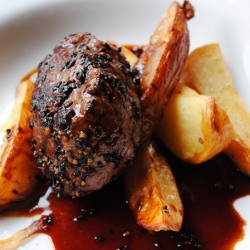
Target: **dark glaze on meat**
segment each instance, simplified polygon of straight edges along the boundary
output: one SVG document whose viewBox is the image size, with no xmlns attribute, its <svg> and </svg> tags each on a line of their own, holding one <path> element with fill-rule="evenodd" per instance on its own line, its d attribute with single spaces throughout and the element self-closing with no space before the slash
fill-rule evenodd
<svg viewBox="0 0 250 250">
<path fill-rule="evenodd" d="M 120 172 L 122 168 L 132 160 L 140 140 L 141 124 L 140 103 L 137 90 L 139 82 L 137 72 L 131 69 L 120 50 L 100 41 L 90 34 L 79 33 L 67 37 L 55 47 L 52 55 L 48 55 L 40 65 L 34 93 L 32 99 L 32 120 L 34 153 L 37 158 L 38 166 L 46 176 L 50 179 L 55 190 L 60 193 L 64 193 L 74 197 L 82 196 L 88 193 L 101 188 Z"/>
</svg>

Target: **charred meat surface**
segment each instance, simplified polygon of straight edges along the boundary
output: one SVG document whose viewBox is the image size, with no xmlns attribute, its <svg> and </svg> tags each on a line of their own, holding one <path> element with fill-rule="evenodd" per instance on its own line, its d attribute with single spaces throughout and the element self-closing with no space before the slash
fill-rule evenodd
<svg viewBox="0 0 250 250">
<path fill-rule="evenodd" d="M 54 188 L 57 192 L 66 194 L 75 197 L 82 196 L 101 188 L 120 172 L 126 164 L 134 158 L 135 151 L 140 142 L 141 124 L 140 102 L 138 92 L 138 76 L 136 71 L 132 69 L 118 49 L 100 41 L 89 33 L 78 33 L 64 38 L 54 49 L 53 53 L 45 58 L 40 64 L 34 92 L 32 98 L 32 115 L 31 126 L 33 130 L 33 140 L 34 152 L 39 167 L 42 171 L 51 181 Z"/>
</svg>

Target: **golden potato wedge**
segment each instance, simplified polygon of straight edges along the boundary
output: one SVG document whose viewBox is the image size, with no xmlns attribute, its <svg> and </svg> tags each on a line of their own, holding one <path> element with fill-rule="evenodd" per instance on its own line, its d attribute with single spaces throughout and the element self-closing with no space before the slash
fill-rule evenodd
<svg viewBox="0 0 250 250">
<path fill-rule="evenodd" d="M 218 44 L 210 44 L 197 49 L 192 52 L 188 59 L 183 79 L 184 83 L 198 91 L 199 93 L 209 95 L 215 98 L 218 105 L 225 110 L 230 119 L 236 134 L 236 136 L 225 151 L 226 154 L 233 160 L 243 173 L 250 175 L 250 114 L 248 111 L 246 106 L 234 86 L 232 78 L 223 58 L 222 53 Z"/>
<path fill-rule="evenodd" d="M 178 84 L 175 89 L 169 100 L 164 112 L 162 119 L 156 131 L 157 136 L 162 143 L 174 154 L 181 159 L 192 164 L 198 164 L 210 159 L 227 148 L 229 144 L 235 136 L 235 134 L 226 112 L 217 106 L 215 101 L 212 97 L 198 94 L 197 92 L 190 88 L 181 84 Z"/>
<path fill-rule="evenodd" d="M 176 2 L 174 2 L 163 17 L 153 33 L 148 44 L 145 48 L 135 66 L 135 67 L 141 74 L 141 82 L 142 92 L 141 103 L 143 118 L 143 130 L 144 140 L 151 136 L 156 124 L 158 123 L 169 96 L 176 84 L 178 83 L 182 70 L 187 58 L 189 49 L 189 34 L 186 20 L 193 16 L 192 7 L 188 2 L 184 2 L 183 6 L 181 6 Z"/>
<path fill-rule="evenodd" d="M 125 57 L 128 62 L 129 62 L 131 67 L 135 67 L 134 66 L 138 60 L 138 58 L 132 51 L 127 48 L 125 47 L 127 46 L 122 46 L 121 49 L 121 51 Z"/>
<path fill-rule="evenodd" d="M 152 143 L 146 146 L 145 146 L 140 149 L 132 166 L 128 170 L 125 177 L 125 188 L 130 207 L 135 217 L 138 224 L 148 230 L 156 231 L 165 230 L 170 230 L 179 231 L 183 220 L 183 215 L 184 213 L 182 204 L 174 176 L 168 164 L 165 159 L 160 153 L 156 151 L 155 147 Z"/>
<path fill-rule="evenodd" d="M 32 141 L 32 131 L 29 126 L 31 116 L 30 107 L 30 101 L 34 87 L 34 83 L 28 80 L 21 82 L 18 88 L 15 104 L 11 112 L 9 117 L 0 129 L 1 133 L 7 133 L 0 149 L 0 209 L 15 201 L 22 200 L 27 194 L 31 192 L 37 183 L 38 170 L 36 166 L 36 162 L 33 156 L 31 139 Z"/>
<path fill-rule="evenodd" d="M 108 40 L 107 43 L 111 46 L 117 48 L 121 48 L 121 51 L 123 55 L 124 55 L 126 59 L 130 64 L 131 67 L 133 68 L 138 60 L 138 58 L 135 53 L 132 52 L 130 48 L 132 46 L 128 45 L 121 45 L 118 43 L 112 40 Z"/>
</svg>

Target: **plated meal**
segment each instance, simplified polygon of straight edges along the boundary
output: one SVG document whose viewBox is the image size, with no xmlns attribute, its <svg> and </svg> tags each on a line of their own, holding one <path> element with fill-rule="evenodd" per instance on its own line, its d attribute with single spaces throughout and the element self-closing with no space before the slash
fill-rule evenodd
<svg viewBox="0 0 250 250">
<path fill-rule="evenodd" d="M 0 206 L 3 218 L 10 216 L 37 217 L 32 223 L 0 242 L 0 249 L 17 249 L 37 233 L 43 233 L 50 236 L 56 249 L 209 249 L 234 249 L 235 243 L 244 237 L 244 221 L 233 208 L 233 201 L 250 193 L 250 129 L 250 114 L 242 98 L 236 89 L 229 69 L 226 64 L 219 43 L 206 44 L 190 52 L 190 33 L 188 27 L 189 20 L 195 17 L 195 9 L 188 0 L 180 4 L 176 2 L 171 4 L 152 33 L 147 44 L 134 44 L 124 45 L 112 40 L 102 41 L 93 34 L 80 32 L 68 35 L 57 43 L 33 71 L 24 76 L 18 86 L 14 107 L 0 129 L 4 136 L 0 152 Z"/>
</svg>

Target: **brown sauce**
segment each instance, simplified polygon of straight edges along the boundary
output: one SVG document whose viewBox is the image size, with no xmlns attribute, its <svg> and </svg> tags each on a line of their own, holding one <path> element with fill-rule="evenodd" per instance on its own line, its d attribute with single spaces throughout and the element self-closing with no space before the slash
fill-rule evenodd
<svg viewBox="0 0 250 250">
<path fill-rule="evenodd" d="M 57 198 L 54 194 L 50 196 L 50 208 L 52 211 L 52 222 L 48 225 L 46 233 L 52 237 L 56 250 L 81 249 L 91 250 L 142 249 L 146 250 L 161 249 L 166 249 L 170 250 L 179 249 L 185 249 L 226 250 L 232 249 L 237 241 L 243 238 L 244 234 L 243 229 L 244 222 L 235 211 L 232 206 L 234 200 L 247 194 L 250 194 L 250 179 L 237 171 L 233 165 L 223 154 L 208 162 L 199 166 L 188 166 L 175 159 L 171 161 L 179 187 L 184 205 L 185 214 L 184 218 L 183 229 L 178 233 L 171 232 L 149 233 L 139 227 L 134 220 L 123 193 L 122 180 L 119 180 L 111 184 L 99 192 L 80 199 Z"/>
</svg>

